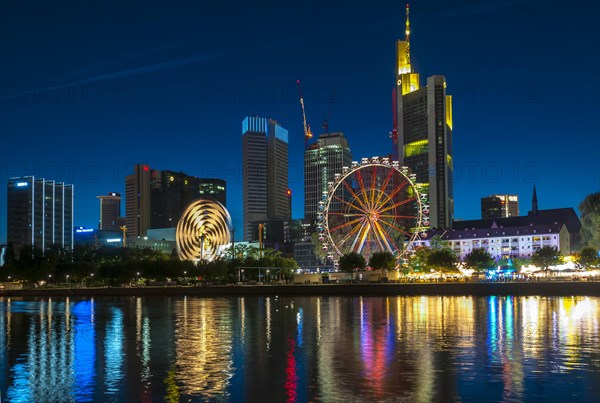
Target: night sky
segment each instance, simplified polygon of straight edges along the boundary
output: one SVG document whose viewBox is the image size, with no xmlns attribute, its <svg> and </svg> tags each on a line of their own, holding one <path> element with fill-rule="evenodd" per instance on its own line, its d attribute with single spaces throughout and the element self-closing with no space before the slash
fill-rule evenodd
<svg viewBox="0 0 600 403">
<path fill-rule="evenodd" d="M 75 184 L 75 225 L 96 228 L 99 221 L 99 202 L 95 196 L 112 191 L 124 192 L 124 176 L 132 172 L 133 163 L 149 163 L 153 168 L 182 171 L 200 177 L 217 177 L 227 179 L 228 204 L 236 228 L 242 228 L 241 121 L 247 115 L 271 116 L 290 132 L 290 186 L 293 192 L 293 218 L 303 217 L 303 144 L 302 121 L 295 80 L 302 80 L 309 123 L 317 133 L 325 118 L 329 116 L 329 130 L 345 132 L 355 158 L 387 155 L 391 150 L 391 91 L 394 85 L 395 40 L 404 37 L 404 3 L 388 1 L 364 2 L 326 1 L 225 3 L 215 0 L 168 2 L 28 2 L 4 0 L 0 4 L 0 242 L 6 242 L 6 181 L 12 176 L 33 175 Z M 430 74 L 445 74 L 454 102 L 455 218 L 480 219 L 480 197 L 495 193 L 518 193 L 521 215 L 530 209 L 532 188 L 536 184 L 540 208 L 577 207 L 587 194 L 600 190 L 600 66 L 599 31 L 600 7 L 597 2 L 503 1 L 411 2 L 411 60 L 423 83 Z"/>
</svg>

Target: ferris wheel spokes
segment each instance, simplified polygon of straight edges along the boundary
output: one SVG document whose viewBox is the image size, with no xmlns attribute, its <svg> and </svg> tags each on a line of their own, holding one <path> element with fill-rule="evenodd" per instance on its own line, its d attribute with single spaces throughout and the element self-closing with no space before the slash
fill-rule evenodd
<svg viewBox="0 0 600 403">
<path fill-rule="evenodd" d="M 388 174 L 382 186 L 383 191 L 385 192 L 385 188 L 386 190 L 388 185 L 392 177 L 394 172 L 394 170 L 389 170 Z M 381 196 L 382 197 L 384 193 L 382 191 L 377 198 L 377 202 L 378 204 L 381 200 Z M 406 183 L 408 182 L 406 181 L 405 181 Z"/>
<path fill-rule="evenodd" d="M 391 206 L 389 206 L 381 210 L 382 213 L 390 210 L 410 202 L 416 199 L 417 198 L 414 197 L 398 202 Z"/>
<path fill-rule="evenodd" d="M 352 250 L 358 253 L 362 251 L 365 240 L 366 237 L 370 228 L 367 222 L 363 221 L 360 232 L 362 233 L 361 235 L 356 237 L 352 245 Z M 360 239 L 358 248 L 356 248 L 356 244 L 359 239 Z"/>
<path fill-rule="evenodd" d="M 343 228 L 357 223 L 364 220 L 364 216 L 361 216 L 361 217 L 347 222 L 339 225 L 331 229 L 331 231 L 336 231 Z"/>
<path fill-rule="evenodd" d="M 329 212 L 330 215 L 338 215 L 346 217 L 350 217 L 357 216 L 364 217 L 365 214 L 363 213 L 357 213 L 339 212 Z"/>
<path fill-rule="evenodd" d="M 355 234 L 363 227 L 358 225 L 355 227 L 339 242 L 339 246 L 341 246 Z"/>
<path fill-rule="evenodd" d="M 409 216 L 401 215 L 381 214 L 380 213 L 379 218 L 399 218 L 410 219 L 414 219 L 418 217 L 416 216 Z"/>
<path fill-rule="evenodd" d="M 362 212 L 363 214 L 367 214 L 366 208 L 365 210 L 364 210 L 356 206 L 341 198 L 337 196 L 333 196 L 333 198 L 347 205 L 352 208 Z"/>
<path fill-rule="evenodd" d="M 373 165 L 372 169 L 371 184 L 370 191 L 370 195 L 371 207 L 374 208 L 376 204 L 375 201 L 375 190 L 377 175 L 377 166 Z M 385 189 L 385 187 L 382 188 Z"/>
<path fill-rule="evenodd" d="M 391 228 L 404 234 L 407 236 L 411 236 L 411 234 L 383 220 L 381 220 L 381 222 L 387 225 Z"/>
<path fill-rule="evenodd" d="M 385 204 L 387 203 L 391 200 L 410 182 L 407 180 L 405 180 L 399 185 L 388 195 L 386 193 L 386 197 L 384 202 L 381 203 Z"/>
<path fill-rule="evenodd" d="M 368 200 L 365 193 L 365 189 L 364 182 L 359 169 L 357 172 L 357 178 L 360 186 L 360 190 L 359 194 L 363 194 L 361 195 L 363 196 L 365 205 L 368 205 Z"/>
<path fill-rule="evenodd" d="M 375 237 L 380 247 L 380 249 L 385 250 L 383 249 L 391 250 L 391 249 L 385 237 L 382 232 L 382 230 L 380 226 L 377 221 L 373 220 L 372 221 L 372 227 L 373 225 L 375 231 L 373 231 L 376 236 Z"/>
<path fill-rule="evenodd" d="M 344 181 L 345 182 L 343 182 L 346 188 L 350 193 L 354 199 L 356 199 L 358 203 L 362 206 L 364 210 L 369 210 L 368 206 L 363 203 L 360 198 L 359 195 L 355 193 L 353 189 Z M 335 196 L 333 197 L 336 198 L 348 204 L 350 204 L 345 201 L 338 198 L 340 197 Z M 351 205 L 349 206 L 356 208 L 355 206 Z"/>
</svg>

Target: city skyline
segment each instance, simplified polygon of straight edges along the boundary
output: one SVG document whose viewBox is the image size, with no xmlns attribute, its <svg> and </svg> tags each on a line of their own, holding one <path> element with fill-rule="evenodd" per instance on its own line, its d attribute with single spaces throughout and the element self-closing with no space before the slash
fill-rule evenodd
<svg viewBox="0 0 600 403">
<path fill-rule="evenodd" d="M 354 5 L 337 2 L 281 5 L 259 2 L 256 9 L 236 3 L 178 4 L 104 3 L 93 13 L 85 13 L 82 4 L 74 8 L 58 2 L 49 12 L 40 4 L 26 3 L 22 10 L 15 4 L 2 4 L 0 45 L 5 50 L 0 67 L 0 163 L 0 243 L 6 241 L 6 184 L 11 177 L 33 175 L 75 185 L 75 226 L 95 227 L 98 220 L 98 194 L 114 191 L 125 194 L 125 178 L 136 163 L 184 171 L 196 177 L 226 179 L 237 240 L 242 235 L 242 182 L 239 123 L 242 117 L 255 114 L 276 119 L 289 131 L 289 182 L 293 197 L 293 218 L 302 218 L 304 206 L 302 120 L 295 79 L 302 80 L 307 116 L 316 140 L 325 117 L 332 132 L 344 131 L 356 159 L 391 153 L 392 106 L 390 96 L 394 78 L 396 40 L 404 38 L 404 4 L 383 3 Z M 411 62 L 424 78 L 443 73 L 453 96 L 455 218 L 476 220 L 480 213 L 480 199 L 490 194 L 509 193 L 528 199 L 534 184 L 544 204 L 539 208 L 574 207 L 600 187 L 598 97 L 598 80 L 598 3 L 577 2 L 566 8 L 559 3 L 527 2 L 447 5 L 443 2 L 411 3 Z M 567 68 L 577 72 L 577 83 L 559 86 L 555 80 Z"/>
</svg>

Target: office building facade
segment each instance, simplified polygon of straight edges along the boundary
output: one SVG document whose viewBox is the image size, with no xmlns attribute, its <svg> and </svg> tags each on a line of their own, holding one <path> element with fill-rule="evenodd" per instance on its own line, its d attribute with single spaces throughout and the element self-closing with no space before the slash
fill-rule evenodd
<svg viewBox="0 0 600 403">
<path fill-rule="evenodd" d="M 102 247 L 119 247 L 123 246 L 122 230 L 117 230 L 97 229 L 81 227 L 76 227 L 74 230 L 74 244 L 78 245 L 93 246 L 97 248 Z"/>
<path fill-rule="evenodd" d="M 145 236 L 150 224 L 151 213 L 150 206 L 150 194 L 151 172 L 149 165 L 145 164 L 135 164 L 133 174 L 126 176 L 125 180 L 126 212 L 126 218 L 127 236 L 134 237 Z"/>
<path fill-rule="evenodd" d="M 322 198 L 322 193 L 328 190 L 328 183 L 334 181 L 334 174 L 341 173 L 344 166 L 350 167 L 352 163 L 352 157 L 350 148 L 347 140 L 341 132 L 321 134 L 316 142 L 306 147 L 304 158 L 304 185 L 305 195 L 304 218 L 311 221 L 315 220 L 318 212 L 318 203 Z M 333 200 L 330 208 L 333 210 L 339 210 L 341 202 Z"/>
<path fill-rule="evenodd" d="M 183 212 L 190 203 L 198 199 L 204 198 L 218 201 L 225 206 L 226 200 L 226 181 L 219 179 L 203 179 L 188 175 L 182 172 L 152 169 L 146 164 L 139 164 L 134 167 L 134 173 L 126 177 L 126 224 L 128 237 L 145 237 L 149 229 L 168 228 L 176 227 Z"/>
<path fill-rule="evenodd" d="M 404 41 L 398 40 L 396 45 L 397 55 L 396 83 L 395 90 L 396 114 L 394 131 L 397 135 L 398 158 L 401 165 L 408 166 L 412 173 L 416 174 L 416 179 L 427 193 L 430 207 L 430 216 L 431 228 L 451 228 L 454 213 L 452 145 L 452 97 L 446 93 L 446 80 L 444 76 L 436 75 L 428 78 L 425 87 L 420 87 L 420 76 L 412 69 L 410 57 L 410 27 L 407 4 L 406 27 L 406 37 Z"/>
<path fill-rule="evenodd" d="M 265 221 L 269 219 L 291 219 L 290 201 L 288 191 L 288 131 L 282 127 L 275 120 L 257 117 L 246 117 L 242 123 L 242 160 L 244 240 L 252 240 L 255 234 L 254 227 L 255 223 Z"/>
<path fill-rule="evenodd" d="M 205 179 L 197 178 L 200 198 L 204 198 L 213 200 L 217 201 L 226 207 L 226 180 L 214 178 L 210 179 Z"/>
<path fill-rule="evenodd" d="M 15 252 L 21 249 L 26 245 L 31 245 L 44 251 L 52 245 L 58 245 L 71 251 L 73 247 L 73 185 L 61 183 L 31 176 L 24 177 L 12 178 L 8 180 L 7 205 L 7 240 L 13 245 Z"/>
<path fill-rule="evenodd" d="M 160 171 L 156 170 L 151 170 L 150 201 L 151 212 L 150 225 L 151 229 L 176 227 L 178 222 L 186 207 L 192 202 L 199 199 L 208 199 L 217 201 L 226 206 L 226 188 L 225 181 L 220 179 L 203 179 L 188 175 L 182 172 L 178 172 L 165 170 Z"/>
<path fill-rule="evenodd" d="M 267 214 L 268 218 L 289 220 L 291 216 L 288 181 L 288 131 L 279 125 L 275 120 L 268 119 L 267 146 Z"/>
<path fill-rule="evenodd" d="M 518 204 L 518 195 L 496 195 L 481 198 L 481 218 L 484 219 L 510 217 L 515 217 L 519 215 Z"/>
<path fill-rule="evenodd" d="M 96 196 L 100 201 L 100 213 L 99 230 L 119 230 L 121 211 L 121 197 L 120 193 L 114 192 L 110 192 L 106 195 Z"/>
</svg>

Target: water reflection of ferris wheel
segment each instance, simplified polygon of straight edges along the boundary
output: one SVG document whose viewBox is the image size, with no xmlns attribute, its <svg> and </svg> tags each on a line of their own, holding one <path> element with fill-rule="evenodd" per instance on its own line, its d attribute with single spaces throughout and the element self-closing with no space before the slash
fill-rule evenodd
<svg viewBox="0 0 600 403">
<path fill-rule="evenodd" d="M 427 196 L 419 191 L 419 185 L 415 183 L 415 176 L 409 173 L 407 167 L 400 167 L 397 161 L 390 162 L 387 158 L 380 159 L 376 157 L 370 159 L 364 158 L 360 164 L 355 161 L 351 167 L 344 167 L 342 172 L 335 175 L 319 204 L 318 222 L 319 240 L 330 259 L 336 259 L 340 256 L 352 252 L 361 254 L 368 259 L 374 252 L 387 251 L 396 255 L 403 254 L 429 225 Z"/>
</svg>

